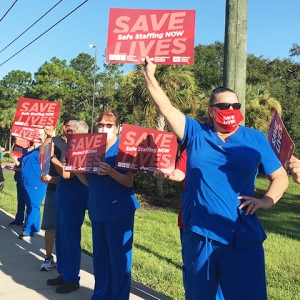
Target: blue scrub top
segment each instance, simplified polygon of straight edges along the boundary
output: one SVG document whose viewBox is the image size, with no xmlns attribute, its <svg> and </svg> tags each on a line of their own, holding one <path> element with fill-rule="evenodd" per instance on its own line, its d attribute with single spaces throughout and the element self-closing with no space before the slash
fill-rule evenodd
<svg viewBox="0 0 300 300">
<path fill-rule="evenodd" d="M 27 148 L 20 160 L 21 164 L 21 182 L 24 187 L 28 186 L 45 187 L 46 189 L 47 185 L 46 184 L 41 182 L 40 180 L 40 176 L 41 170 L 40 163 L 39 150 L 40 146 L 38 146 L 38 147 L 30 151 Z"/>
<path fill-rule="evenodd" d="M 181 143 L 187 146 L 187 161 L 185 189 L 182 195 L 183 217 L 183 224 L 194 232 L 225 244 L 240 247 L 247 247 L 265 241 L 266 235 L 256 215 L 245 215 L 245 211 L 238 208 L 241 203 L 237 196 L 253 196 L 258 169 L 263 175 L 268 175 L 280 168 L 281 164 L 269 144 L 263 133 L 254 129 L 240 126 L 238 130 L 224 143 L 208 123 L 203 124 L 186 117 L 184 137 Z"/>
<path fill-rule="evenodd" d="M 108 175 L 101 176 L 97 174 L 88 174 L 89 192 L 89 197 L 88 206 L 89 216 L 92 222 L 116 222 L 123 221 L 139 207 L 138 202 L 133 192 L 133 187 L 127 187 L 119 183 Z M 105 155 L 105 162 L 109 164 L 113 169 L 115 166 L 120 140 L 118 139 L 108 150 Z M 126 170 L 117 170 L 121 173 L 126 173 Z"/>
<path fill-rule="evenodd" d="M 64 179 L 61 175 L 59 177 L 56 190 L 55 199 L 55 205 L 62 209 L 68 209 L 87 210 L 87 204 L 89 191 L 87 186 L 82 183 L 76 176 L 72 177 L 69 179 Z"/>
</svg>

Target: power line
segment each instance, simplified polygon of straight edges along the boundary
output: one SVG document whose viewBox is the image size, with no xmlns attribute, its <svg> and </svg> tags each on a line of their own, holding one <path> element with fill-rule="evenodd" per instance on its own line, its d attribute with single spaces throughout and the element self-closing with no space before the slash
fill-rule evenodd
<svg viewBox="0 0 300 300">
<path fill-rule="evenodd" d="M 7 14 L 15 4 L 18 0 L 16 0 L 11 6 L 0 20 L 0 23 L 2 21 Z"/>
<path fill-rule="evenodd" d="M 36 21 L 29 27 L 24 31 L 16 38 L 4 48 L 0 51 L 0 53 L 1 53 L 13 43 L 18 39 L 26 32 L 37 23 L 46 15 L 53 9 L 61 2 L 63 1 L 61 0 L 58 2 L 49 10 Z"/>
<path fill-rule="evenodd" d="M 28 44 L 24 47 L 9 58 L 1 64 L 0 65 L 1 66 L 18 54 L 34 42 L 46 33 L 53 28 L 67 17 L 88 1 L 89 0 L 86 0 L 78 6 L 68 14 L 44 32 Z"/>
</svg>

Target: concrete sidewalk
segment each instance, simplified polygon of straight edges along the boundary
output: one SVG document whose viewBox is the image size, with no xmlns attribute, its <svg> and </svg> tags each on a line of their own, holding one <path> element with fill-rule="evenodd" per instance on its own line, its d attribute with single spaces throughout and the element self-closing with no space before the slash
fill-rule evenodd
<svg viewBox="0 0 300 300">
<path fill-rule="evenodd" d="M 22 299 L 31 300 L 46 299 L 57 300 L 61 299 L 74 300 L 90 300 L 93 293 L 94 281 L 92 263 L 92 257 L 82 253 L 81 270 L 80 274 L 81 278 L 80 282 L 81 286 L 79 290 L 68 294 L 57 294 L 54 287 L 48 286 L 46 283 L 47 279 L 54 278 L 58 276 L 56 268 L 45 273 L 38 270 L 45 256 L 43 231 L 35 236 L 30 242 L 25 241 L 18 238 L 22 228 L 20 226 L 14 227 L 9 227 L 8 224 L 13 220 L 13 216 L 0 209 L 0 300 L 13 300 Z M 135 281 L 132 281 L 130 300 L 146 299 L 151 300 L 159 299 L 168 300 L 168 298 Z"/>
</svg>

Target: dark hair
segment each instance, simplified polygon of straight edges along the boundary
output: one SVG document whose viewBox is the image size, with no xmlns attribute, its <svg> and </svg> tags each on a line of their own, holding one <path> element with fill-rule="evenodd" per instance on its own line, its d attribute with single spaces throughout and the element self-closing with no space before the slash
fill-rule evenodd
<svg viewBox="0 0 300 300">
<path fill-rule="evenodd" d="M 103 119 L 107 120 L 114 123 L 117 127 L 119 122 L 118 119 L 118 118 L 116 114 L 115 110 L 106 110 L 106 111 L 101 112 L 98 118 L 98 122 L 99 122 Z"/>
<path fill-rule="evenodd" d="M 68 116 L 64 118 L 63 125 L 66 125 L 69 121 L 73 120 L 71 121 L 79 121 L 81 120 L 76 117 L 70 116 Z"/>
<path fill-rule="evenodd" d="M 226 92 L 231 92 L 235 94 L 239 102 L 239 100 L 237 94 L 232 90 L 231 89 L 220 86 L 219 86 L 213 90 L 208 103 L 209 106 L 213 104 L 215 104 L 216 100 L 216 96 L 219 94 Z"/>
</svg>

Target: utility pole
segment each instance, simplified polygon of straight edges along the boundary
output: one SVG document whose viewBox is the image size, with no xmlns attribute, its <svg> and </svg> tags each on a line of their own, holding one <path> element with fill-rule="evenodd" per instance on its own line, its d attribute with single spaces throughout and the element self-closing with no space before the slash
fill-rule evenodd
<svg viewBox="0 0 300 300">
<path fill-rule="evenodd" d="M 248 0 L 226 0 L 226 18 L 225 23 L 224 64 L 223 86 L 229 88 L 236 92 L 242 105 L 241 111 L 245 116 L 245 105 L 246 83 L 246 52 L 247 30 L 247 22 Z"/>
</svg>

